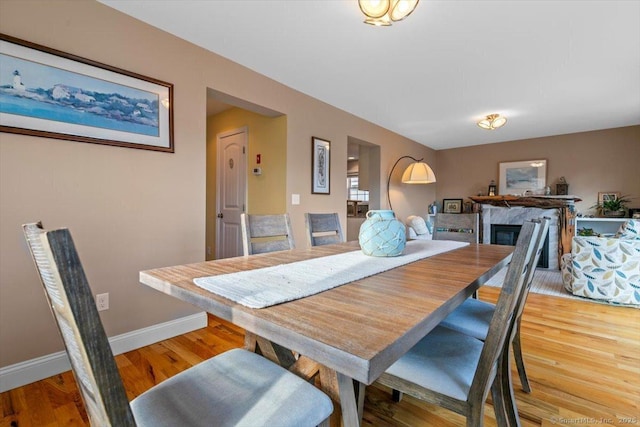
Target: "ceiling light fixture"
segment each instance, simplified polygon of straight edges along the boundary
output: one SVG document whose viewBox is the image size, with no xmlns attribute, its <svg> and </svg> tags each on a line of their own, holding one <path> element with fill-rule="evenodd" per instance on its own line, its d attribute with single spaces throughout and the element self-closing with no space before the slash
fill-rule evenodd
<svg viewBox="0 0 640 427">
<path fill-rule="evenodd" d="M 477 123 L 478 126 L 484 129 L 490 130 L 494 130 L 501 127 L 506 124 L 507 120 L 506 118 L 501 116 L 498 114 L 490 114 L 485 118 L 481 120 Z"/>
<path fill-rule="evenodd" d="M 358 0 L 359 7 L 366 17 L 364 23 L 377 26 L 390 26 L 394 22 L 401 21 L 412 13 L 420 0 Z"/>
</svg>

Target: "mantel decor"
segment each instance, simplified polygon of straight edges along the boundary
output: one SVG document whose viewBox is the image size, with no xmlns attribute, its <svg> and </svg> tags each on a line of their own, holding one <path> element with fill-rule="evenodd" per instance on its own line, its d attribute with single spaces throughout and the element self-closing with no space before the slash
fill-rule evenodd
<svg viewBox="0 0 640 427">
<path fill-rule="evenodd" d="M 312 137 L 312 194 L 330 194 L 330 141 L 316 137 Z"/>
<path fill-rule="evenodd" d="M 167 152 L 174 152 L 173 139 L 173 85 L 91 60 L 42 46 L 0 33 L 0 131 L 4 132 L 116 146 Z"/>
<path fill-rule="evenodd" d="M 523 195 L 543 191 L 546 184 L 546 172 L 547 160 L 525 160 L 527 161 L 505 162 L 499 164 L 499 194 L 504 195 Z"/>
</svg>

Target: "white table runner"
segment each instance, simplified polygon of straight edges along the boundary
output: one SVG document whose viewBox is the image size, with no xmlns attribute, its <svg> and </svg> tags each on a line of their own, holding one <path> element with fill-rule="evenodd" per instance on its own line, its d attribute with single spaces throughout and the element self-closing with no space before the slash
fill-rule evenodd
<svg viewBox="0 0 640 427">
<path fill-rule="evenodd" d="M 258 269 L 193 279 L 196 285 L 211 292 L 251 308 L 263 308 L 312 295 L 431 256 L 466 246 L 469 243 L 440 240 L 414 240 L 408 241 L 403 255 L 395 257 L 375 257 L 364 255 L 361 250 Z"/>
</svg>

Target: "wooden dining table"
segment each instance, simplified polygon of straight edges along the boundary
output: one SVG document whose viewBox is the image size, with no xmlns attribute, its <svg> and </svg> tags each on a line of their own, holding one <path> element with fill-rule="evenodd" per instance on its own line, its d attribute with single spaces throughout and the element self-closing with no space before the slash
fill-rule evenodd
<svg viewBox="0 0 640 427">
<path fill-rule="evenodd" d="M 514 246 L 474 244 L 426 258 L 303 298 L 265 308 L 255 309 L 244 306 L 197 286 L 193 279 L 285 264 L 359 250 L 359 244 L 355 242 L 305 248 L 152 269 L 140 272 L 140 282 L 168 295 L 192 304 L 216 316 L 242 327 L 246 332 L 245 347 L 261 353 L 305 378 L 316 378 L 319 385 L 334 401 L 335 410 L 330 425 L 356 426 L 360 424 L 364 399 L 364 387 L 371 384 L 392 364 L 434 328 L 438 323 L 489 279 L 509 263 Z"/>
</svg>

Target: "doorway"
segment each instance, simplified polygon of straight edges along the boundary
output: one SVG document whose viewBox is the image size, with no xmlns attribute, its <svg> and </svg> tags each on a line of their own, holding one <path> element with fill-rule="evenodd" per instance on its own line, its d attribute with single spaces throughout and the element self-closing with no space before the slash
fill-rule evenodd
<svg viewBox="0 0 640 427">
<path fill-rule="evenodd" d="M 253 214 L 283 212 L 286 208 L 286 167 L 287 133 L 286 116 L 279 112 L 241 100 L 230 95 L 208 88 L 207 93 L 206 203 L 205 258 L 207 260 L 242 254 L 240 218 L 242 211 Z M 244 142 L 239 141 L 244 131 Z M 233 176 L 234 172 L 242 175 Z M 244 190 L 244 195 L 238 192 Z"/>
<path fill-rule="evenodd" d="M 364 222 L 366 211 L 373 209 L 379 209 L 380 205 L 380 146 L 349 136 L 347 150 L 348 154 L 347 173 L 347 240 L 358 240 L 360 225 Z"/>
</svg>

